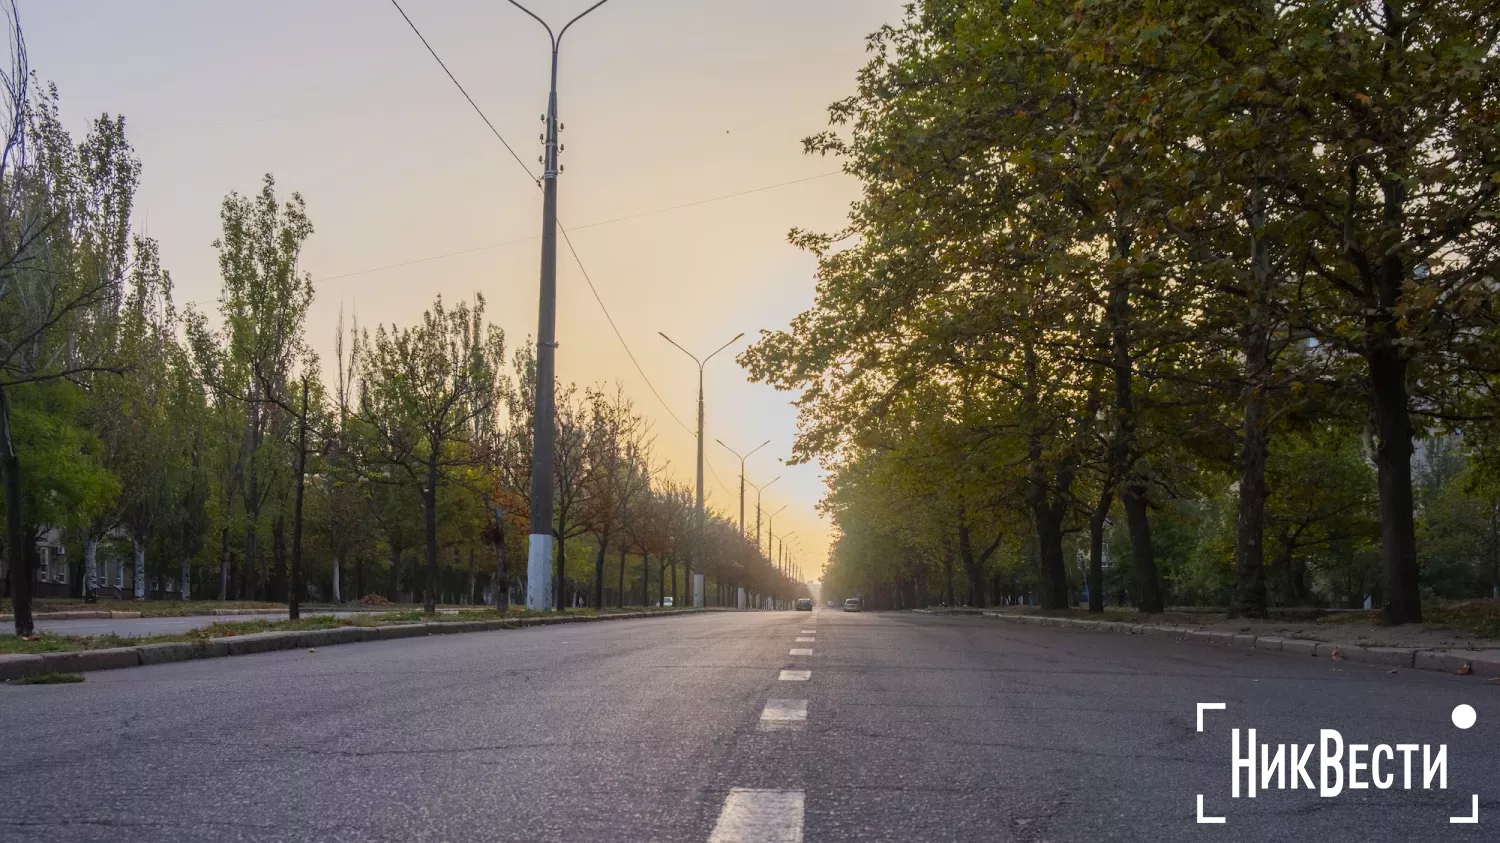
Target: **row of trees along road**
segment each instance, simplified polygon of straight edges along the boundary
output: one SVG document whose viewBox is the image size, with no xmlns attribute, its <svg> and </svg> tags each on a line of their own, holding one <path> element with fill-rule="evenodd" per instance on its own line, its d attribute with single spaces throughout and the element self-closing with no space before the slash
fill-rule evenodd
<svg viewBox="0 0 1500 843">
<path fill-rule="evenodd" d="M 18 634 L 30 634 L 38 540 L 59 527 L 78 569 L 67 580 L 74 594 L 107 587 L 100 570 L 133 570 L 134 597 L 285 600 L 294 618 L 309 595 L 333 602 L 379 594 L 392 601 L 491 603 L 507 609 L 512 591 L 524 591 L 525 559 L 535 364 L 530 343 L 510 352 L 481 295 L 455 305 L 439 298 L 412 326 L 336 326 L 334 366 L 326 367 L 307 343 L 306 318 L 316 292 L 298 257 L 314 229 L 301 196 L 280 197 L 270 175 L 253 195 L 230 194 L 223 200 L 218 251 L 222 285 L 216 309 L 178 308 L 155 241 L 131 232 L 132 203 L 142 170 L 119 117 L 101 116 L 76 143 L 61 124 L 57 90 L 34 86 L 18 25 L 12 27 L 15 60 L 5 77 L 8 137 L 0 168 L 0 471 L 4 481 L 6 583 Z M 651 429 L 621 389 L 562 387 L 557 391 L 557 606 L 653 605 L 688 592 L 679 569 L 695 548 L 691 490 L 670 480 L 654 456 Z M 727 601 L 732 588 L 789 599 L 796 588 L 724 517 L 710 512 L 693 566 L 707 575 L 710 601 Z"/>
<path fill-rule="evenodd" d="M 1500 580 L 1499 492 L 1495 445 L 1500 177 L 1500 7 L 1485 1 L 1355 3 L 1326 0 L 1127 0 L 1123 2 L 919 0 L 900 24 L 876 31 L 856 94 L 831 106 L 832 129 L 804 141 L 809 153 L 837 156 L 864 187 L 845 232 L 792 234 L 819 262 L 817 301 L 784 332 L 768 333 L 741 358 L 758 380 L 803 391 L 798 457 L 822 459 L 833 474 L 828 506 L 840 535 L 825 579 L 837 590 L 860 588 L 894 603 L 1014 601 L 1038 592 L 1042 606 L 1065 608 L 1087 583 L 1091 610 L 1101 611 L 1107 595 L 1159 613 L 1167 603 L 1228 605 L 1246 616 L 1264 616 L 1271 605 L 1359 603 L 1369 594 L 1391 624 L 1421 621 L 1423 596 L 1491 596 Z"/>
</svg>

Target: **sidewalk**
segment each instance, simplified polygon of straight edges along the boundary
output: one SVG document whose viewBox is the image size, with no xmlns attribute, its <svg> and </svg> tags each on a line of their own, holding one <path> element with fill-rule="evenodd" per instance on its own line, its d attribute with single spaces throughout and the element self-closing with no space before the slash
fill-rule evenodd
<svg viewBox="0 0 1500 843">
<path fill-rule="evenodd" d="M 1155 616 L 1109 609 L 1104 615 L 1090 615 L 1083 611 L 1044 612 L 1028 607 L 1010 607 L 988 610 L 935 610 L 935 613 L 974 614 L 1007 622 L 1070 627 L 1121 634 L 1133 634 L 1196 641 L 1212 645 L 1255 649 L 1328 659 L 1500 678 L 1500 639 L 1478 635 L 1462 627 L 1488 628 L 1487 614 L 1500 608 L 1487 605 L 1494 601 L 1471 601 L 1432 612 L 1435 617 L 1465 621 L 1454 625 L 1441 622 L 1391 627 L 1377 625 L 1366 612 L 1337 613 L 1306 620 L 1227 619 L 1222 613 L 1196 612 L 1169 612 Z"/>
</svg>

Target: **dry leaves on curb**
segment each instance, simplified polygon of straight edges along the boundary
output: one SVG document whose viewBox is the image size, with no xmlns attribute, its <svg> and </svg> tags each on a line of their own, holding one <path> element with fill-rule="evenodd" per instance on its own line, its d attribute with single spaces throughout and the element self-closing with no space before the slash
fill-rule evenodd
<svg viewBox="0 0 1500 843">
<path fill-rule="evenodd" d="M 1335 648 L 1332 652 L 1331 659 L 1335 661 L 1341 661 L 1345 658 L 1339 650 Z"/>
<path fill-rule="evenodd" d="M 1460 675 L 1470 675 L 1472 672 L 1472 668 L 1470 663 L 1465 662 L 1460 667 L 1456 669 L 1455 674 Z"/>
</svg>

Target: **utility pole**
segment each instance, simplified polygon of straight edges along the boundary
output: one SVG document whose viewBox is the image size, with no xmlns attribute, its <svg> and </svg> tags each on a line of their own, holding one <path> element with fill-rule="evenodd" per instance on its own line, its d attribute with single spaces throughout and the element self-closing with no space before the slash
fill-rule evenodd
<svg viewBox="0 0 1500 843">
<path fill-rule="evenodd" d="M 750 485 L 757 490 L 756 507 L 756 532 L 757 552 L 761 553 L 761 495 L 764 490 L 779 480 L 781 477 L 780 475 L 764 484 L 757 486 L 752 483 Z M 766 551 L 769 555 L 769 546 Z"/>
<path fill-rule="evenodd" d="M 704 367 L 708 361 L 744 336 L 742 332 L 701 360 L 663 333 L 659 332 L 661 336 L 691 358 L 698 365 L 699 377 L 697 434 L 696 508 L 695 513 L 695 530 L 694 545 L 685 563 L 686 585 L 689 591 L 692 607 L 698 608 L 698 595 L 693 578 L 694 557 L 702 545 L 702 536 L 704 520 Z"/>
<path fill-rule="evenodd" d="M 717 438 L 716 442 L 736 456 L 740 461 L 739 515 L 739 527 L 741 534 L 745 535 L 745 503 L 744 499 L 745 483 L 745 463 L 747 458 L 770 443 L 769 439 L 746 454 L 741 455 Z"/>
<path fill-rule="evenodd" d="M 527 607 L 536 611 L 550 608 L 553 546 L 553 510 L 555 366 L 557 203 L 558 151 L 557 71 L 560 40 L 572 25 L 608 0 L 600 0 L 572 19 L 555 35 L 547 23 L 515 0 L 507 0 L 542 25 L 548 34 L 551 49 L 550 84 L 547 111 L 541 118 L 545 125 L 542 186 L 544 193 L 541 268 L 536 370 L 536 390 L 531 487 L 531 517 L 528 556 Z"/>
</svg>

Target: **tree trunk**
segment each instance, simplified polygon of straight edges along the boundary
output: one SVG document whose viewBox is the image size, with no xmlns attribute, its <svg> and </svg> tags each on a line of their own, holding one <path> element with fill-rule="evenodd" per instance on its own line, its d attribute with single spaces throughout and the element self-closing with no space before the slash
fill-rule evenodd
<svg viewBox="0 0 1500 843">
<path fill-rule="evenodd" d="M 221 555 L 219 585 L 219 601 L 227 601 L 229 593 L 230 570 L 229 531 L 227 526 L 221 529 Z"/>
<path fill-rule="evenodd" d="M 604 570 L 606 553 L 608 545 L 608 530 L 600 535 L 598 552 L 596 558 L 596 564 L 593 600 L 593 607 L 597 610 L 601 610 L 604 606 Z"/>
<path fill-rule="evenodd" d="M 1155 564 L 1148 514 L 1147 489 L 1144 484 L 1132 484 L 1126 488 L 1123 500 L 1132 547 L 1132 558 L 1139 594 L 1137 605 L 1143 613 L 1160 613 L 1164 611 L 1164 601 Z"/>
<path fill-rule="evenodd" d="M 983 607 L 984 602 L 981 565 L 975 557 L 972 544 L 970 531 L 965 518 L 961 516 L 958 525 L 958 537 L 960 554 L 965 573 L 967 577 L 972 602 L 979 607 Z"/>
<path fill-rule="evenodd" d="M 671 579 L 673 604 L 674 608 L 679 606 L 678 595 L 678 591 L 677 564 L 675 559 L 671 564 Z"/>
<path fill-rule="evenodd" d="M 4 551 L 6 558 L 15 631 L 17 636 L 31 636 L 34 632 L 31 601 L 33 575 L 31 567 L 32 554 L 27 553 L 28 538 L 24 521 L 20 462 L 15 451 L 10 429 L 10 414 L 9 395 L 0 387 L 0 473 L 3 484 L 7 530 Z"/>
<path fill-rule="evenodd" d="M 496 577 L 494 587 L 494 604 L 496 609 L 501 612 L 509 612 L 509 587 L 510 583 L 508 575 L 505 540 L 505 528 L 502 508 L 497 505 L 492 505 L 492 512 L 495 519 L 498 539 L 497 544 Z"/>
<path fill-rule="evenodd" d="M 617 608 L 623 608 L 625 604 L 625 572 L 627 561 L 627 550 L 623 543 L 619 551 L 619 565 L 617 587 Z"/>
<path fill-rule="evenodd" d="M 1043 606 L 1048 609 L 1066 609 L 1071 604 L 1062 544 L 1063 532 L 1063 511 L 1061 507 L 1047 504 L 1043 497 L 1040 503 L 1034 507 L 1033 514 L 1038 541 L 1039 560 L 1042 574 Z"/>
<path fill-rule="evenodd" d="M 556 534 L 556 582 L 555 586 L 556 606 L 556 611 L 565 611 L 567 607 L 566 593 L 565 582 L 565 564 L 566 560 L 565 549 L 565 539 L 563 531 L 559 530 Z"/>
<path fill-rule="evenodd" d="M 1246 220 L 1252 236 L 1250 266 L 1251 293 L 1242 344 L 1246 382 L 1242 426 L 1241 470 L 1238 497 L 1235 592 L 1230 614 L 1255 618 L 1267 618 L 1267 592 L 1264 565 L 1264 531 L 1267 491 L 1265 479 L 1269 434 L 1266 412 L 1267 394 L 1272 374 L 1270 308 L 1272 273 L 1267 242 L 1262 233 L 1265 221 L 1263 201 L 1257 192 Z"/>
<path fill-rule="evenodd" d="M 241 571 L 240 598 L 254 600 L 258 595 L 257 568 L 258 552 L 257 544 L 258 519 L 260 508 L 258 477 L 256 470 L 255 459 L 260 439 L 259 424 L 259 406 L 252 392 L 252 399 L 247 416 L 247 444 L 245 509 L 248 517 L 245 536 L 245 555 Z"/>
<path fill-rule="evenodd" d="M 649 576 L 650 572 L 649 561 L 649 553 L 642 551 L 642 564 L 641 587 L 642 589 L 641 602 L 642 607 L 648 607 L 651 605 L 649 597 L 650 593 L 649 584 Z"/>
<path fill-rule="evenodd" d="M 1103 531 L 1113 500 L 1112 484 L 1107 482 L 1090 521 L 1089 613 L 1102 613 L 1104 609 L 1104 591 L 1102 566 L 1103 546 Z"/>
<path fill-rule="evenodd" d="M 272 525 L 273 557 L 266 597 L 271 601 L 282 602 L 287 601 L 286 580 L 286 559 L 285 520 L 283 514 L 278 514 Z"/>
<path fill-rule="evenodd" d="M 1369 364 L 1374 395 L 1374 412 L 1378 437 L 1376 453 L 1381 531 L 1381 551 L 1384 563 L 1387 597 L 1382 614 L 1383 622 L 1389 624 L 1420 623 L 1422 618 L 1419 584 L 1419 570 L 1416 555 L 1411 464 L 1413 434 L 1408 405 L 1407 364 L 1396 347 L 1386 345 L 1370 355 Z"/>
<path fill-rule="evenodd" d="M 436 511 L 436 491 L 438 480 L 438 463 L 440 442 L 431 442 L 431 455 L 427 463 L 427 481 L 423 494 L 427 574 L 424 598 L 424 611 L 428 614 L 436 614 L 438 579 Z"/>
<path fill-rule="evenodd" d="M 344 601 L 342 593 L 342 567 L 344 563 L 343 556 L 343 551 L 335 552 L 332 570 L 331 593 L 332 601 L 336 604 L 342 604 Z"/>
<path fill-rule="evenodd" d="M 945 550 L 944 557 L 945 591 L 945 603 L 948 607 L 952 607 L 956 605 L 954 587 L 953 564 L 953 556 L 951 550 Z"/>
<path fill-rule="evenodd" d="M 146 600 L 145 546 L 140 537 L 133 534 L 131 538 L 133 554 L 133 560 L 134 596 L 136 600 Z"/>
<path fill-rule="evenodd" d="M 190 594 L 191 586 L 191 562 L 190 558 L 184 555 L 181 561 L 180 599 L 188 602 L 191 598 Z"/>
<path fill-rule="evenodd" d="M 403 547 L 400 541 L 390 542 L 391 568 L 391 577 L 389 598 L 394 602 L 400 602 L 401 591 L 400 584 Z"/>
<path fill-rule="evenodd" d="M 98 575 L 97 556 L 98 538 L 91 534 L 85 537 L 83 548 L 84 570 L 84 581 L 85 595 L 92 594 L 98 587 Z"/>
<path fill-rule="evenodd" d="M 1115 382 L 1116 429 L 1115 434 L 1117 476 L 1127 478 L 1121 498 L 1126 513 L 1132 547 L 1132 560 L 1139 592 L 1138 607 L 1146 613 L 1160 613 L 1164 609 L 1151 541 L 1147 504 L 1147 486 L 1137 470 L 1138 451 L 1133 386 L 1133 362 L 1130 346 L 1130 318 L 1131 314 L 1129 278 L 1125 269 L 1113 273 L 1107 311 L 1110 329 L 1110 345 Z M 1118 223 L 1115 234 L 1115 257 L 1121 261 L 1128 260 L 1132 247 L 1132 236 Z"/>
</svg>

